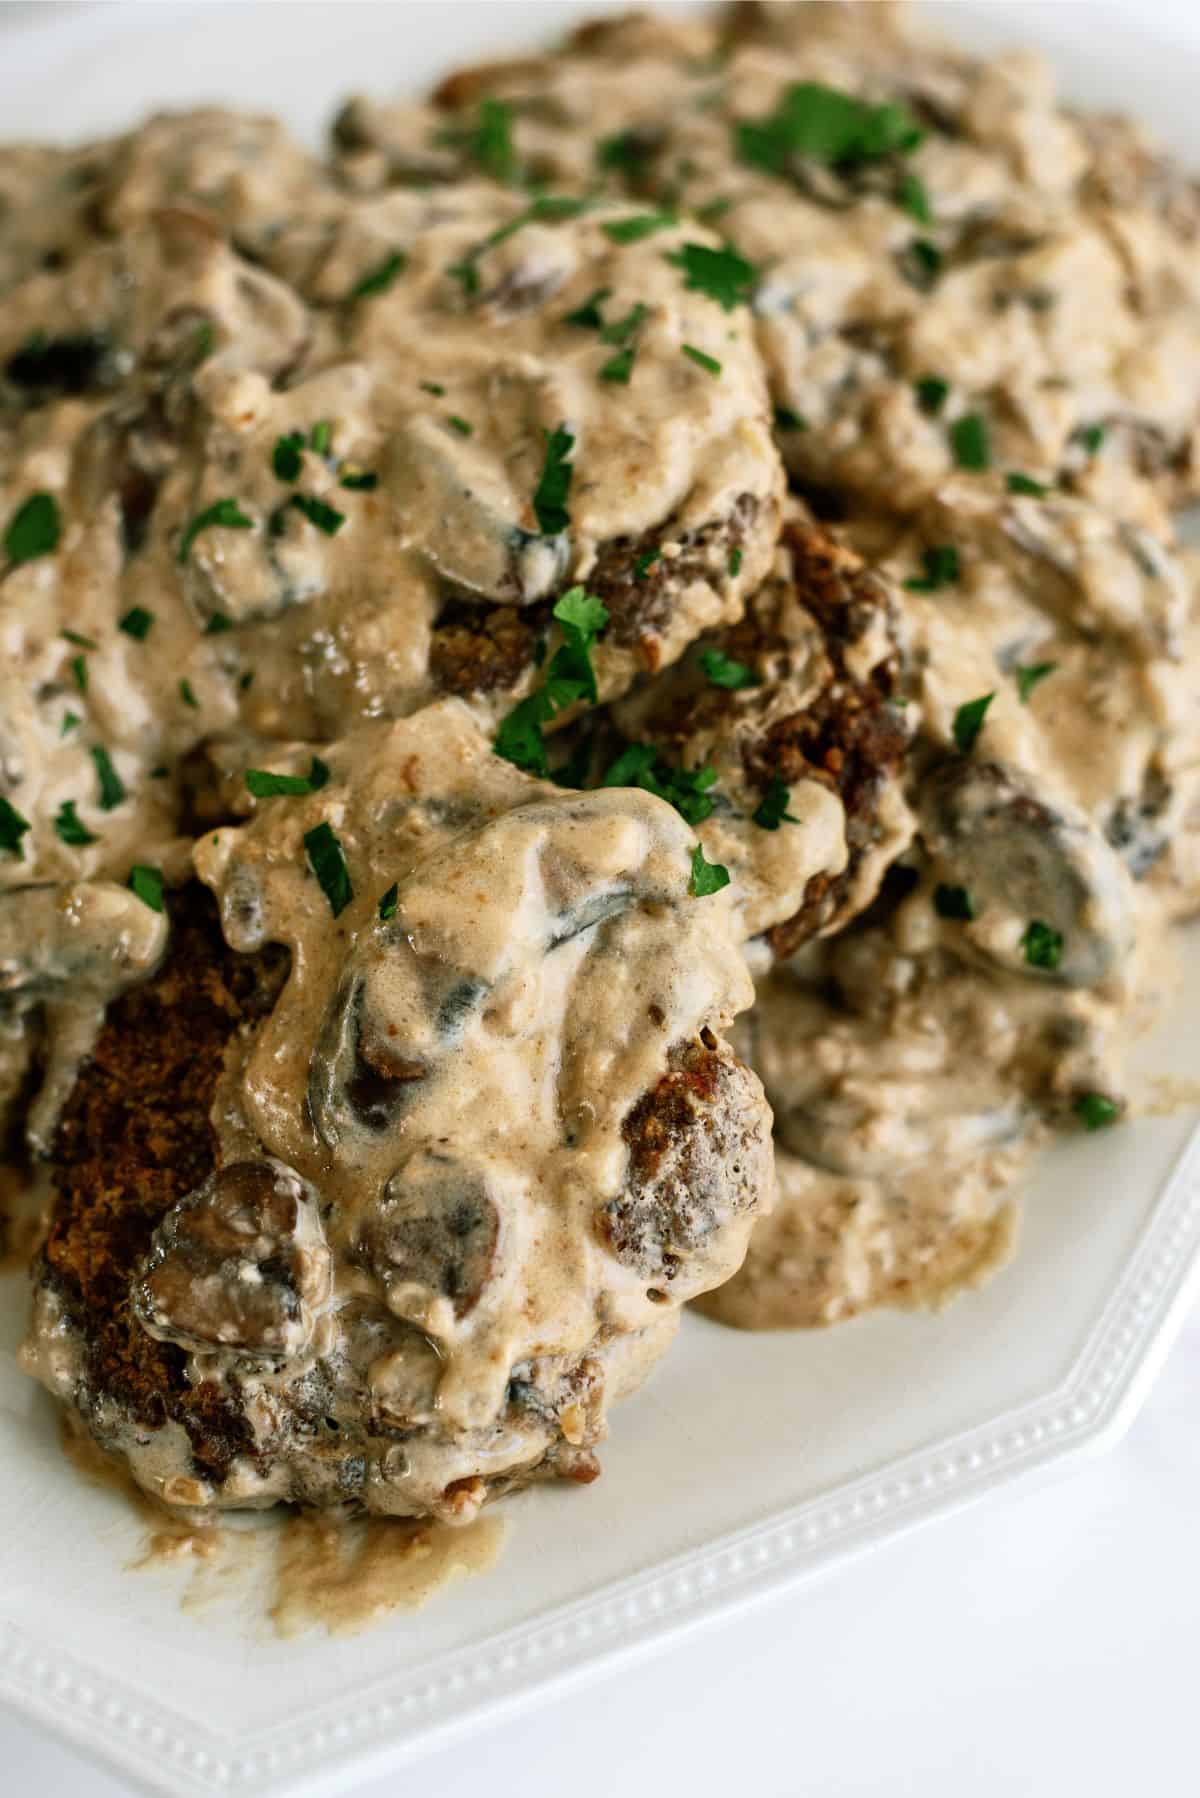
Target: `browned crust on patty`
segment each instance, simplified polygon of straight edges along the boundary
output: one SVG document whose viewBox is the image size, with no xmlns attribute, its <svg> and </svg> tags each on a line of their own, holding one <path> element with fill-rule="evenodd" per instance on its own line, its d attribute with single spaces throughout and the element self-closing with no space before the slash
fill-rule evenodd
<svg viewBox="0 0 1200 1798">
<path fill-rule="evenodd" d="M 286 971 L 286 952 L 273 948 L 253 957 L 234 955 L 221 938 L 215 902 L 197 882 L 171 898 L 172 939 L 167 961 L 153 980 L 126 993 L 112 1005 L 94 1052 L 66 1104 L 56 1143 L 55 1204 L 47 1241 L 34 1277 L 54 1290 L 85 1343 L 83 1388 L 76 1400 L 86 1416 L 93 1399 L 114 1399 L 133 1420 L 153 1429 L 173 1420 L 187 1431 L 198 1471 L 219 1480 L 250 1443 L 249 1427 L 212 1382 L 187 1385 L 183 1350 L 147 1335 L 131 1309 L 131 1273 L 150 1249 L 154 1229 L 173 1205 L 205 1178 L 214 1165 L 216 1140 L 208 1117 L 228 1042 L 241 1023 L 269 1011 Z"/>
</svg>

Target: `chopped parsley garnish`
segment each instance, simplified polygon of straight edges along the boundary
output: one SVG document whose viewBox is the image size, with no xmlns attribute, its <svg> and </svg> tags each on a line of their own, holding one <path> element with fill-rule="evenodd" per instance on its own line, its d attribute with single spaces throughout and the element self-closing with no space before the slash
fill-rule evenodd
<svg viewBox="0 0 1200 1798">
<path fill-rule="evenodd" d="M 736 578 L 740 573 L 744 558 L 744 552 L 740 546 L 735 546 L 730 552 L 727 565 L 730 578 Z"/>
<path fill-rule="evenodd" d="M 570 461 L 575 441 L 574 435 L 564 424 L 552 431 L 544 431 L 545 453 L 543 468 L 532 502 L 539 529 L 543 536 L 553 536 L 567 530 L 570 520 L 567 504 L 573 472 Z"/>
<path fill-rule="evenodd" d="M 684 244 L 680 250 L 668 253 L 666 259 L 684 272 L 685 288 L 703 293 L 728 312 L 749 300 L 758 276 L 755 267 L 731 247 L 717 249 L 691 242 Z"/>
<path fill-rule="evenodd" d="M 423 381 L 418 384 L 422 390 L 436 397 L 443 397 L 447 391 L 444 386 L 438 383 L 430 381 Z"/>
<path fill-rule="evenodd" d="M 406 255 L 402 250 L 394 249 L 362 276 L 351 290 L 348 297 L 353 301 L 387 292 L 406 265 Z"/>
<path fill-rule="evenodd" d="M 378 915 L 381 921 L 388 921 L 396 915 L 398 904 L 398 883 L 394 883 L 381 897 L 378 906 Z"/>
<path fill-rule="evenodd" d="M 345 515 L 315 496 L 304 494 L 294 494 L 290 503 L 298 511 L 311 523 L 325 534 L 332 536 L 336 534 L 345 520 Z"/>
<path fill-rule="evenodd" d="M 199 702 L 189 681 L 185 677 L 179 681 L 179 690 L 180 696 L 185 705 L 192 709 L 200 709 Z"/>
<path fill-rule="evenodd" d="M 602 322 L 601 337 L 604 342 L 614 345 L 625 345 L 639 328 L 647 314 L 648 309 L 644 303 L 637 301 L 624 317 L 606 324 Z"/>
<path fill-rule="evenodd" d="M 832 166 L 847 166 L 915 149 L 924 133 L 906 108 L 898 104 L 872 105 L 821 83 L 807 82 L 789 85 L 773 111 L 759 120 L 739 120 L 733 127 L 735 151 L 742 162 L 786 177 L 799 159 L 810 159 Z"/>
<path fill-rule="evenodd" d="M 1010 471 L 1006 476 L 1006 488 L 1010 493 L 1040 498 L 1046 496 L 1050 490 L 1048 486 L 1019 471 Z"/>
<path fill-rule="evenodd" d="M 565 593 L 555 606 L 552 614 L 561 627 L 564 640 L 551 659 L 541 686 L 522 701 L 503 719 L 492 745 L 495 753 L 526 771 L 546 778 L 549 768 L 542 727 L 564 709 L 582 700 L 595 704 L 598 690 L 589 652 L 610 616 L 603 604 L 579 585 Z"/>
<path fill-rule="evenodd" d="M 68 710 L 63 717 L 60 728 L 60 737 L 64 737 L 80 724 L 80 717 L 75 713 Z"/>
<path fill-rule="evenodd" d="M 70 846 L 82 848 L 99 840 L 78 818 L 75 801 L 67 800 L 62 803 L 54 820 L 55 831 L 61 841 Z"/>
<path fill-rule="evenodd" d="M 713 376 L 720 376 L 722 372 L 722 365 L 720 361 L 693 345 L 684 343 L 681 347 L 683 354 L 699 367 Z"/>
<path fill-rule="evenodd" d="M 138 641 L 145 641 L 154 623 L 154 615 L 144 608 L 135 605 L 127 611 L 118 622 L 118 629 Z"/>
<path fill-rule="evenodd" d="M 636 346 L 629 346 L 619 352 L 604 363 L 598 371 L 598 379 L 615 384 L 629 384 L 636 355 Z"/>
<path fill-rule="evenodd" d="M 467 298 L 475 298 L 481 289 L 477 261 L 486 251 L 511 237 L 531 222 L 555 222 L 575 217 L 587 210 L 590 204 L 589 200 L 565 196 L 543 194 L 533 200 L 530 205 L 466 252 L 462 260 L 447 267 L 446 273 L 459 282 Z"/>
<path fill-rule="evenodd" d="M 777 429 L 784 431 L 804 431 L 808 428 L 806 419 L 799 413 L 790 407 L 778 406 L 774 410 L 774 421 Z"/>
<path fill-rule="evenodd" d="M 324 893 L 334 917 L 338 917 L 353 898 L 353 889 L 340 841 L 328 822 L 323 822 L 306 832 L 303 839 L 308 861 Z"/>
<path fill-rule="evenodd" d="M 277 438 L 272 454 L 272 468 L 275 475 L 280 481 L 293 482 L 299 478 L 303 462 L 304 438 L 300 431 L 292 431 Z"/>
<path fill-rule="evenodd" d="M 693 827 L 707 818 L 713 810 L 713 801 L 707 794 L 718 778 L 716 771 L 706 765 L 694 770 L 676 767 L 662 759 L 654 745 L 634 742 L 628 745 L 608 768 L 603 781 L 605 787 L 635 786 L 669 802 Z"/>
<path fill-rule="evenodd" d="M 639 581 L 644 580 L 653 566 L 661 559 L 662 552 L 660 548 L 656 547 L 637 556 L 634 561 L 633 568 L 634 578 Z"/>
<path fill-rule="evenodd" d="M 1089 456 L 1096 456 L 1104 441 L 1106 433 L 1104 425 L 1098 423 L 1079 428 L 1074 434 L 1075 438 L 1082 446 Z"/>
<path fill-rule="evenodd" d="M 935 416 L 940 413 L 949 394 L 949 383 L 943 378 L 931 375 L 920 378 L 913 383 L 918 405 L 923 413 L 929 416 Z"/>
<path fill-rule="evenodd" d="M 974 900 L 969 890 L 964 886 L 959 885 L 937 884 L 933 896 L 933 904 L 937 915 L 944 919 L 958 921 L 972 921 L 977 915 Z"/>
<path fill-rule="evenodd" d="M 1046 971 L 1054 971 L 1060 966 L 1064 944 L 1064 938 L 1061 932 L 1040 920 L 1034 919 L 1029 922 L 1021 938 L 1021 944 L 1027 965 Z"/>
<path fill-rule="evenodd" d="M 225 633 L 234 629 L 234 622 L 225 614 L 218 611 L 211 614 L 205 626 L 204 634 L 209 636 Z"/>
<path fill-rule="evenodd" d="M 790 796 L 788 786 L 779 775 L 773 775 L 766 785 L 761 802 L 752 815 L 752 823 L 767 831 L 776 831 L 782 823 L 797 823 L 801 822 L 786 810 Z"/>
<path fill-rule="evenodd" d="M 69 665 L 78 691 L 82 694 L 86 694 L 88 690 L 88 668 L 85 656 L 81 655 L 71 658 Z"/>
<path fill-rule="evenodd" d="M 698 843 L 693 853 L 688 891 L 692 897 L 709 896 L 729 885 L 730 877 L 727 867 L 719 863 L 706 862 L 702 845 Z"/>
<path fill-rule="evenodd" d="M 441 134 L 439 142 L 459 145 L 482 172 L 498 182 L 507 185 L 516 179 L 518 167 L 516 150 L 512 140 L 513 107 L 489 95 L 480 100 L 475 127 L 464 130 L 451 130 Z"/>
<path fill-rule="evenodd" d="M 21 838 L 30 831 L 31 825 L 15 808 L 8 799 L 0 794 L 0 849 L 19 858 L 23 856 Z"/>
<path fill-rule="evenodd" d="M 323 788 L 330 778 L 330 769 L 324 761 L 313 755 L 308 775 L 300 776 L 277 773 L 269 770 L 251 769 L 245 771 L 244 780 L 248 790 L 255 798 L 269 798 L 279 796 L 300 796 L 310 794 Z"/>
<path fill-rule="evenodd" d="M 215 332 L 211 320 L 204 320 L 197 328 L 190 350 L 191 366 L 195 368 L 200 366 L 212 352 L 215 344 Z"/>
<path fill-rule="evenodd" d="M 651 147 L 642 134 L 632 129 L 627 129 L 598 140 L 595 146 L 595 163 L 598 168 L 616 170 L 632 175 L 638 173 L 650 153 Z"/>
<path fill-rule="evenodd" d="M 473 435 L 474 427 L 470 422 L 458 415 L 451 414 L 447 418 L 447 424 L 457 433 L 465 437 Z"/>
<path fill-rule="evenodd" d="M 1031 665 L 1017 665 L 1013 670 L 1017 683 L 1019 698 L 1022 704 L 1027 704 L 1033 691 L 1039 682 L 1057 670 L 1058 665 L 1054 660 Z"/>
<path fill-rule="evenodd" d="M 137 898 L 155 912 L 161 913 L 164 909 L 163 892 L 163 875 L 159 869 L 150 865 L 136 864 L 129 871 L 128 886 Z"/>
<path fill-rule="evenodd" d="M 759 681 L 753 670 L 745 664 L 730 657 L 719 649 L 707 649 L 700 652 L 699 660 L 706 678 L 711 685 L 734 691 L 757 686 Z"/>
<path fill-rule="evenodd" d="M 33 493 L 18 509 L 7 524 L 3 540 L 5 553 L 11 565 L 19 565 L 52 553 L 58 546 L 61 534 L 61 523 L 57 504 L 52 495 L 44 492 Z"/>
<path fill-rule="evenodd" d="M 342 488 L 353 491 L 373 491 L 378 485 L 378 474 L 373 471 L 364 470 L 353 464 L 344 463 L 339 473 L 339 484 Z"/>
<path fill-rule="evenodd" d="M 678 222 L 674 214 L 667 212 L 659 212 L 631 216 L 627 218 L 604 223 L 601 228 L 613 242 L 624 245 L 638 241 L 661 230 L 674 225 Z"/>
<path fill-rule="evenodd" d="M 922 554 L 923 576 L 908 579 L 905 583 L 906 589 L 917 592 L 933 592 L 948 584 L 958 582 L 960 574 L 960 562 L 957 549 L 952 545 L 939 545 L 926 548 Z"/>
<path fill-rule="evenodd" d="M 99 804 L 102 810 L 109 811 L 120 805 L 126 799 L 126 789 L 112 762 L 107 750 L 102 746 L 93 746 L 90 752 L 96 769 L 99 791 Z"/>
<path fill-rule="evenodd" d="M 971 471 L 983 471 L 991 466 L 990 436 L 985 419 L 979 413 L 969 413 L 961 416 L 951 424 L 949 431 L 951 445 L 956 461 L 961 468 Z"/>
<path fill-rule="evenodd" d="M 311 430 L 309 442 L 314 453 L 324 458 L 329 455 L 332 443 L 332 423 L 328 420 L 322 420 L 314 424 Z"/>
<path fill-rule="evenodd" d="M 185 530 L 181 538 L 177 558 L 180 564 L 186 563 L 196 537 L 203 531 L 215 527 L 243 530 L 252 529 L 254 521 L 242 512 L 235 498 L 221 498 L 195 516 Z"/>
<path fill-rule="evenodd" d="M 254 670 L 249 670 L 242 673 L 239 679 L 238 685 L 240 690 L 244 692 L 249 690 L 254 681 L 255 675 Z"/>
<path fill-rule="evenodd" d="M 75 646 L 88 650 L 96 650 L 99 646 L 93 639 L 71 629 L 64 628 L 61 633 L 62 637 Z"/>
<path fill-rule="evenodd" d="M 957 707 L 953 722 L 953 736 L 957 749 L 964 755 L 971 752 L 983 727 L 986 714 L 995 696 L 994 691 Z"/>
<path fill-rule="evenodd" d="M 939 247 L 927 238 L 914 238 L 900 258 L 902 270 L 913 284 L 923 289 L 930 287 L 940 274 L 943 261 L 943 254 Z"/>
<path fill-rule="evenodd" d="M 735 203 L 731 197 L 719 197 L 696 208 L 696 216 L 702 223 L 713 224 L 727 213 Z"/>
<path fill-rule="evenodd" d="M 921 178 L 911 171 L 906 171 L 902 176 L 898 185 L 896 197 L 898 205 L 919 223 L 927 225 L 932 223 L 932 215 L 927 190 Z"/>
<path fill-rule="evenodd" d="M 563 323 L 581 328 L 600 330 L 604 322 L 600 308 L 611 295 L 612 289 L 608 287 L 602 287 L 594 290 L 580 306 L 564 316 Z"/>
<path fill-rule="evenodd" d="M 1088 1092 L 1077 1097 L 1073 1107 L 1074 1113 L 1088 1131 L 1096 1131 L 1114 1124 L 1121 1115 L 1121 1105 L 1099 1092 Z"/>
</svg>

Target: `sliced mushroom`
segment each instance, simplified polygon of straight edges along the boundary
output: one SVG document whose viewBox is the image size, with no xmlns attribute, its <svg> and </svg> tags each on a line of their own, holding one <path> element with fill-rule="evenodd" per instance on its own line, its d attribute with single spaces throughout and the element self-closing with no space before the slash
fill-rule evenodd
<svg viewBox="0 0 1200 1798">
<path fill-rule="evenodd" d="M 1002 764 L 955 758 L 941 765 L 922 786 L 918 801 L 922 834 L 939 882 L 968 890 L 976 917 L 961 927 L 961 941 L 1008 972 L 1077 987 L 1094 985 L 1119 966 L 1130 950 L 1134 934 L 1133 897 L 1128 875 L 1116 852 L 1082 812 L 1040 796 L 1026 775 Z M 1035 921 L 1062 939 L 1056 953 L 1039 962 L 1028 948 L 1027 931 Z"/>
<path fill-rule="evenodd" d="M 449 1301 L 458 1320 L 474 1309 L 493 1273 L 500 1246 L 501 1214 L 487 1174 L 437 1149 L 418 1150 L 388 1181 L 378 1206 L 371 1209 L 360 1249 L 372 1270 L 381 1280 L 397 1313 L 407 1313 L 402 1289 L 415 1286 Z"/>
</svg>

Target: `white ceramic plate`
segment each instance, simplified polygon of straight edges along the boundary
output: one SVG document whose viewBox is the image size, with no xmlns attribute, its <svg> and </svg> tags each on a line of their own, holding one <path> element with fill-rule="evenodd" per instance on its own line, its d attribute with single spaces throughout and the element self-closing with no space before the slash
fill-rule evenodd
<svg viewBox="0 0 1200 1798">
<path fill-rule="evenodd" d="M 509 1504 L 509 1537 L 498 1567 L 360 1638 L 275 1640 L 253 1592 L 195 1615 L 180 1608 L 180 1571 L 128 1572 L 140 1530 L 116 1495 L 83 1484 L 60 1457 L 53 1406 L 17 1373 L 12 1354 L 24 1320 L 19 1282 L 0 1283 L 0 1698 L 151 1790 L 173 1797 L 330 1791 L 458 1727 L 650 1646 L 731 1606 L 776 1591 L 953 1507 L 1110 1441 L 1128 1422 L 1163 1352 L 1200 1258 L 1200 1146 L 1195 1113 L 1178 1113 L 1058 1148 L 1030 1182 L 1020 1258 L 984 1291 L 935 1316 L 880 1314 L 827 1333 L 749 1337 L 688 1317 L 678 1346 L 644 1392 L 618 1413 L 601 1483 L 585 1492 L 536 1490 Z M 61 8 L 6 34 L 0 89 L 3 134 L 76 136 L 128 122 L 148 106 L 218 99 L 277 109 L 314 138 L 342 91 L 419 85 L 446 65 L 552 33 L 582 8 L 571 4 L 351 6 Z M 976 7 L 954 5 L 955 27 L 979 43 L 1014 37 L 1048 49 L 1076 97 L 1141 111 L 1200 166 L 1194 97 L 1199 35 L 1185 53 L 1089 5 Z M 1158 1073 L 1200 1073 L 1200 937 L 1192 936 L 1176 1013 L 1145 1047 L 1144 1058 Z"/>
</svg>

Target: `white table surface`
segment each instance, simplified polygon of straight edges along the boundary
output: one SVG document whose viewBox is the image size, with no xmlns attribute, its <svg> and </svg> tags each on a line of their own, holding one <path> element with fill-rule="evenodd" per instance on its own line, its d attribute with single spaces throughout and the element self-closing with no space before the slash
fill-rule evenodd
<svg viewBox="0 0 1200 1798">
<path fill-rule="evenodd" d="M 915 1793 L 931 1798 L 1193 1798 L 1200 1787 L 1194 1744 L 1200 1603 L 1200 1310 L 1190 1320 L 1136 1423 L 1120 1447 L 1039 1489 L 991 1500 L 839 1570 L 817 1584 L 709 1629 L 655 1658 L 424 1758 L 408 1773 L 345 1788 L 346 1798 L 393 1798 L 411 1783 L 426 1798 L 477 1798 L 482 1785 L 508 1798 L 642 1798 L 661 1793 L 697 1798 L 834 1798 Z M 128 1789 L 0 1711 L 1 1798 L 124 1798 Z M 1200 32 L 1200 0 L 1126 0 L 1189 38 Z M 0 29 L 30 14 L 27 5 L 0 4 Z"/>
</svg>

